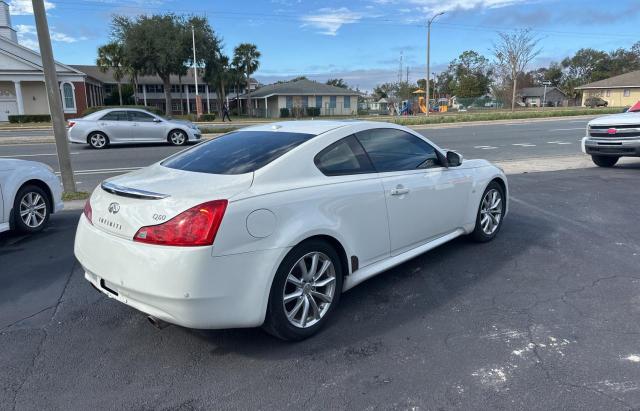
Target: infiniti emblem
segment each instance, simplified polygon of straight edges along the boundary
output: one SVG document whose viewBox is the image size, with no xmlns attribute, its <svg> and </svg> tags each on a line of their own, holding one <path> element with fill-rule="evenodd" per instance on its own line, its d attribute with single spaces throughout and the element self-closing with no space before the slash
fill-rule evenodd
<svg viewBox="0 0 640 411">
<path fill-rule="evenodd" d="M 108 212 L 112 214 L 116 214 L 118 213 L 120 209 L 120 205 L 117 203 L 116 202 L 112 202 L 108 207 Z"/>
</svg>

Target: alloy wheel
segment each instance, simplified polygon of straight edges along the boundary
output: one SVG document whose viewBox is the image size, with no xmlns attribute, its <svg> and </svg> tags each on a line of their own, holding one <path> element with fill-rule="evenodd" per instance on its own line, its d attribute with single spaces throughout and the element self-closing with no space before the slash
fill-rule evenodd
<svg viewBox="0 0 640 411">
<path fill-rule="evenodd" d="M 290 270 L 284 285 L 283 296 L 283 304 L 286 316 L 289 322 L 297 328 L 308 328 L 319 322 L 329 310 L 336 290 L 336 271 L 333 263 L 328 256 L 320 252 L 311 252 L 300 258 Z"/>
<path fill-rule="evenodd" d="M 175 145 L 181 145 L 185 143 L 186 138 L 183 132 L 177 131 L 173 131 L 170 136 L 171 142 Z"/>
<path fill-rule="evenodd" d="M 106 145 L 107 141 L 105 136 L 99 133 L 94 133 L 90 138 L 91 145 L 95 148 L 102 148 Z"/>
<path fill-rule="evenodd" d="M 502 195 L 498 189 L 491 189 L 486 192 L 482 200 L 480 213 L 481 217 L 480 225 L 483 231 L 486 235 L 492 235 L 498 228 L 500 224 L 503 210 L 502 199 Z"/>
<path fill-rule="evenodd" d="M 22 222 L 29 228 L 36 228 L 43 224 L 46 218 L 47 212 L 47 208 L 45 200 L 40 194 L 33 192 L 29 192 L 24 195 L 20 201 L 19 211 Z"/>
</svg>

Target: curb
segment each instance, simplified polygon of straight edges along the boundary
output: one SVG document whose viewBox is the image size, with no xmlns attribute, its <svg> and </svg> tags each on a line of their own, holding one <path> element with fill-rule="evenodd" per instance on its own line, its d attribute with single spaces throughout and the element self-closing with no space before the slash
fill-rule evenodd
<svg viewBox="0 0 640 411">
<path fill-rule="evenodd" d="M 64 201 L 64 209 L 61 211 L 76 210 L 80 210 L 84 209 L 84 207 L 86 200 L 72 200 L 70 201 Z"/>
</svg>

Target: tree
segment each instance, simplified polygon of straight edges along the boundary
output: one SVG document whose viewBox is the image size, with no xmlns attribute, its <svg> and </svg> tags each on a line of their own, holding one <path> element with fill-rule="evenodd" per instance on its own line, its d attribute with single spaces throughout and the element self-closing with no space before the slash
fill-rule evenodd
<svg viewBox="0 0 640 411">
<path fill-rule="evenodd" d="M 234 81 L 232 70 L 228 56 L 224 55 L 219 48 L 208 54 L 205 63 L 204 73 L 203 77 L 206 82 L 213 85 L 218 97 L 218 108 L 219 116 L 222 117 L 222 109 L 226 95 L 226 89 L 227 85 Z"/>
<path fill-rule="evenodd" d="M 164 15 L 142 15 L 136 18 L 132 18 L 124 16 L 114 16 L 112 23 L 112 35 L 117 42 L 122 44 L 125 62 L 138 74 L 158 75 L 163 82 L 166 106 L 165 111 L 167 115 L 171 115 L 171 88 L 170 75 L 186 75 L 186 64 L 190 62 L 193 57 L 191 49 L 191 26 L 195 28 L 196 38 L 203 39 L 212 35 L 212 30 L 203 18 L 195 17 L 187 18 L 169 13 Z M 196 43 L 199 48 L 199 63 L 203 62 L 207 51 L 204 47 L 205 42 Z"/>
<path fill-rule="evenodd" d="M 248 108 L 251 108 L 251 94 L 250 83 L 251 75 L 259 68 L 259 58 L 261 57 L 261 53 L 257 50 L 257 46 L 255 44 L 247 43 L 240 43 L 234 50 L 234 54 L 233 63 L 236 67 L 240 68 L 242 73 L 246 76 L 247 97 L 247 102 Z"/>
<path fill-rule="evenodd" d="M 502 67 L 504 71 L 510 74 L 513 84 L 512 89 L 511 110 L 515 111 L 515 103 L 517 88 L 517 80 L 518 74 L 524 71 L 526 67 L 535 57 L 539 55 L 541 50 L 538 47 L 539 40 L 535 38 L 529 29 L 522 29 L 512 33 L 508 33 L 502 32 L 498 33 L 499 38 L 498 42 L 494 44 L 493 51 L 498 66 Z"/>
<path fill-rule="evenodd" d="M 326 84 L 328 85 L 332 85 L 333 86 L 347 89 L 349 87 L 348 86 L 344 81 L 342 78 L 333 78 L 335 79 L 331 79 L 327 80 Z"/>
<path fill-rule="evenodd" d="M 123 95 L 121 82 L 129 70 L 125 62 L 124 54 L 124 50 L 121 43 L 113 41 L 98 48 L 98 56 L 96 60 L 96 64 L 101 72 L 105 73 L 111 69 L 113 77 L 117 83 L 119 102 L 122 107 L 123 103 Z"/>
<path fill-rule="evenodd" d="M 382 83 L 384 84 L 377 85 L 373 90 L 373 96 L 378 100 L 382 98 L 389 98 L 394 92 L 394 88 L 395 90 L 394 84 L 390 83 Z"/>
</svg>

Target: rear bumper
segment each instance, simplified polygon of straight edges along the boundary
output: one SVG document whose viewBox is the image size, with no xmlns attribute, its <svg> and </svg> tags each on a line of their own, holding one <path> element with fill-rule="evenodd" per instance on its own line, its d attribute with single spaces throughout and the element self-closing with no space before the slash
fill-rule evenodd
<svg viewBox="0 0 640 411">
<path fill-rule="evenodd" d="M 282 249 L 269 250 L 217 257 L 212 257 L 212 247 L 167 247 L 137 243 L 105 233 L 91 225 L 83 215 L 77 229 L 74 251 L 85 271 L 85 278 L 106 295 L 140 311 L 170 323 L 190 328 L 211 329 L 259 326 L 263 323 L 272 279 L 282 254 L 287 251 Z"/>
<path fill-rule="evenodd" d="M 614 156 L 621 156 L 640 157 L 640 139 L 621 139 L 585 137 L 582 140 L 582 151 L 586 154 L 591 155 Z"/>
</svg>

